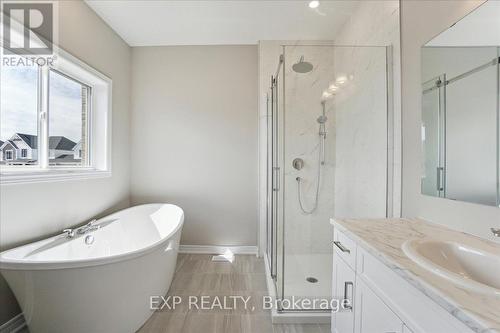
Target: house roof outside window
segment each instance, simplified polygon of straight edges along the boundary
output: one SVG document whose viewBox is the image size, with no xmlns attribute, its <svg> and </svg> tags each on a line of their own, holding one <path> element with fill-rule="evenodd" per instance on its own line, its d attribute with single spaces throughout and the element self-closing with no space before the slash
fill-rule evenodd
<svg viewBox="0 0 500 333">
<path fill-rule="evenodd" d="M 49 149 L 64 150 L 72 150 L 76 144 L 76 143 L 69 139 L 63 136 L 52 136 L 50 137 L 49 138 Z"/>
<path fill-rule="evenodd" d="M 16 135 L 22 139 L 30 148 L 35 149 L 37 148 L 37 142 L 38 144 L 37 136 L 35 135 L 25 134 L 19 133 L 15 133 L 13 137 L 12 136 L 11 141 Z"/>
<path fill-rule="evenodd" d="M 27 146 L 31 149 L 37 149 L 38 139 L 36 135 L 25 134 L 21 133 L 15 133 L 10 139 L 4 142 L 0 140 L 0 153 L 6 146 L 12 146 L 15 150 L 19 149 L 19 145 L 16 145 L 15 140 L 19 143 L 19 139 L 26 143 Z M 63 136 L 50 136 L 49 139 L 49 150 L 64 151 L 70 152 L 78 145 L 75 142 Z M 81 162 L 81 159 L 75 159 L 73 154 L 63 154 L 49 160 L 49 163 L 53 164 L 66 163 L 77 163 Z M 26 159 L 22 159 L 16 158 L 16 161 L 10 161 L 10 163 L 26 163 L 30 164 L 36 160 L 28 161 Z"/>
</svg>

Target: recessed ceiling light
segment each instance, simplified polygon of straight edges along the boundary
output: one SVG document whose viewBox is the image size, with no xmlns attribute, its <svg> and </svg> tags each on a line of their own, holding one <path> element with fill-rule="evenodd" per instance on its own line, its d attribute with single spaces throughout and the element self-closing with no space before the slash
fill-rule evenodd
<svg viewBox="0 0 500 333">
<path fill-rule="evenodd" d="M 319 7 L 320 3 L 319 1 L 315 0 L 311 1 L 310 1 L 308 6 L 313 9 Z"/>
</svg>

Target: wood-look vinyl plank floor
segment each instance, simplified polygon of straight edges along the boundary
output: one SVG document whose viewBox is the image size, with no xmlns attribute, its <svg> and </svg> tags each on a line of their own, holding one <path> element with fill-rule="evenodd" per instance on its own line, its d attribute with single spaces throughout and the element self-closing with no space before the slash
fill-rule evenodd
<svg viewBox="0 0 500 333">
<path fill-rule="evenodd" d="M 211 255 L 185 254 L 179 254 L 175 275 L 168 295 L 181 297 L 182 302 L 173 309 L 164 309 L 156 311 L 137 333 L 281 333 L 330 333 L 330 325 L 308 324 L 272 324 L 269 311 L 262 308 L 262 297 L 267 295 L 267 290 L 264 263 L 263 259 L 248 255 L 236 255 L 234 263 L 211 262 Z M 206 309 L 189 306 L 189 296 L 203 296 L 217 297 L 221 298 L 232 296 L 251 297 L 246 308 L 241 300 L 236 308 L 228 309 Z"/>
<path fill-rule="evenodd" d="M 330 325 L 308 324 L 272 324 L 269 310 L 262 309 L 262 297 L 267 295 L 267 290 L 264 263 L 263 259 L 248 255 L 236 255 L 234 263 L 211 262 L 211 255 L 186 254 L 179 254 L 174 278 L 167 296 L 181 296 L 182 302 L 173 309 L 164 308 L 155 312 L 140 329 L 137 333 L 330 333 Z M 189 297 L 203 295 L 212 297 L 217 296 L 221 299 L 225 296 L 236 296 L 251 297 L 246 309 L 241 300 L 235 309 L 206 309 L 189 307 Z M 19 333 L 29 333 L 29 329 L 25 328 Z"/>
</svg>

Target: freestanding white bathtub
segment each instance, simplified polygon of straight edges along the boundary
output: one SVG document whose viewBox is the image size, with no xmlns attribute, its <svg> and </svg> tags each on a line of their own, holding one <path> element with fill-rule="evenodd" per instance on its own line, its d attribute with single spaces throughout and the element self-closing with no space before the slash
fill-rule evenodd
<svg viewBox="0 0 500 333">
<path fill-rule="evenodd" d="M 31 333 L 120 333 L 135 332 L 150 316 L 153 312 L 150 308 L 150 296 L 162 296 L 167 293 L 174 273 L 184 215 L 182 209 L 176 206 L 167 204 L 147 204 L 126 209 L 98 220 L 96 224 L 101 226 L 100 229 L 71 238 L 61 235 L 6 251 L 0 254 L 0 269 L 14 293 L 22 309 Z"/>
</svg>

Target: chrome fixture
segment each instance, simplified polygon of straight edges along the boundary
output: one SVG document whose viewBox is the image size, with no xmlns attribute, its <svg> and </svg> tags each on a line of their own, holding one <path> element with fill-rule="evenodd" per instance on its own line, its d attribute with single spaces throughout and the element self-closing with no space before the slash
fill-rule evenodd
<svg viewBox="0 0 500 333">
<path fill-rule="evenodd" d="M 340 241 L 333 241 L 333 244 L 343 252 L 348 253 L 350 253 L 350 250 L 343 245 Z"/>
<path fill-rule="evenodd" d="M 76 229 L 77 234 L 84 234 L 88 232 L 96 230 L 100 228 L 100 226 L 94 224 L 98 221 L 95 219 L 93 219 L 85 225 Z"/>
<path fill-rule="evenodd" d="M 320 141 L 321 165 L 325 165 L 325 150 L 326 138 L 327 134 L 325 125 L 328 119 L 326 116 L 326 112 L 325 108 L 326 104 L 326 100 L 321 102 L 322 108 L 322 114 L 321 116 L 317 118 L 317 121 L 320 125 L 319 131 Z"/>
<path fill-rule="evenodd" d="M 302 177 L 296 177 L 297 184 L 299 205 L 302 212 L 306 214 L 311 214 L 317 209 L 318 205 L 320 188 L 321 176 L 321 168 L 325 163 L 325 150 L 327 133 L 326 130 L 326 123 L 328 119 L 326 115 L 326 101 L 321 101 L 322 109 L 322 114 L 316 119 L 319 124 L 319 132 L 318 132 L 320 139 L 319 146 L 318 161 L 317 178 L 315 198 L 314 204 L 312 209 L 308 210 L 305 208 L 302 202 L 301 191 L 301 185 Z"/>
<path fill-rule="evenodd" d="M 75 235 L 75 231 L 73 229 L 69 228 L 68 229 L 64 229 L 63 232 L 63 236 L 64 234 L 66 238 L 73 238 Z"/>
<path fill-rule="evenodd" d="M 297 170 L 301 170 L 303 168 L 304 164 L 304 162 L 302 158 L 295 158 L 292 162 L 292 164 L 293 168 Z"/>
<path fill-rule="evenodd" d="M 307 73 L 313 70 L 313 65 L 309 62 L 304 61 L 304 56 L 301 56 L 300 60 L 292 66 L 293 71 L 294 71 L 297 73 Z"/>
<path fill-rule="evenodd" d="M 90 235 L 87 235 L 85 238 L 85 244 L 89 245 L 93 244 L 94 240 L 94 236 Z"/>
<path fill-rule="evenodd" d="M 318 281 L 318 279 L 314 277 L 307 277 L 306 280 L 307 282 L 312 283 L 317 283 Z"/>
<path fill-rule="evenodd" d="M 496 237 L 500 237 L 500 228 L 492 228 L 490 229 L 494 236 Z"/>
<path fill-rule="evenodd" d="M 92 220 L 86 224 L 78 228 L 74 229 L 70 228 L 66 229 L 63 230 L 63 236 L 64 234 L 66 238 L 71 238 L 75 237 L 75 234 L 82 235 L 91 231 L 92 231 L 96 230 L 100 228 L 100 225 L 96 225 L 97 220 L 95 219 L 94 219 Z"/>
</svg>

